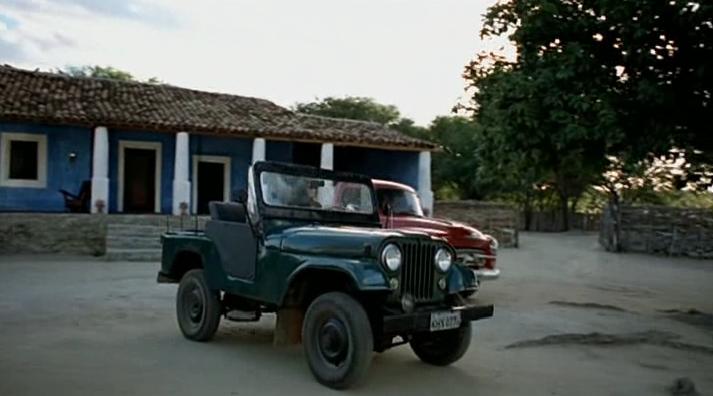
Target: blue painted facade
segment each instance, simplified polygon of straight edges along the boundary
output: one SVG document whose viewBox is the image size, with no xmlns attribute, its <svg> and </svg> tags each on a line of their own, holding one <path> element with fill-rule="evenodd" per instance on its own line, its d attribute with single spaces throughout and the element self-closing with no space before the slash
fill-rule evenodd
<svg viewBox="0 0 713 396">
<path fill-rule="evenodd" d="M 193 172 L 193 155 L 204 155 L 223 156 L 230 157 L 231 161 L 231 195 L 235 192 L 247 188 L 247 174 L 252 158 L 252 139 L 234 138 L 224 138 L 211 136 L 193 135 L 190 138 L 190 148 L 191 160 L 189 168 L 189 178 L 192 183 L 194 179 Z"/>
<path fill-rule="evenodd" d="M 77 194 L 83 181 L 91 180 L 92 170 L 93 132 L 91 128 L 14 123 L 0 123 L 0 132 L 43 134 L 47 136 L 47 184 L 45 188 L 0 187 L 0 211 L 64 212 L 65 208 L 60 188 Z M 418 152 L 385 150 L 354 147 L 334 146 L 334 169 L 361 173 L 377 178 L 397 181 L 418 188 Z M 161 192 L 160 211 L 166 215 L 172 212 L 175 147 L 176 134 L 109 129 L 109 194 L 108 211 L 115 214 L 118 210 L 119 141 L 157 142 L 161 144 L 161 180 L 159 188 Z M 221 137 L 191 134 L 189 141 L 189 179 L 193 180 L 193 155 L 228 156 L 231 160 L 231 193 L 246 188 L 248 168 L 252 159 L 252 139 Z M 287 141 L 268 141 L 266 143 L 266 159 L 272 161 L 293 162 L 306 153 L 299 150 L 301 146 Z M 77 154 L 72 160 L 70 153 Z M 314 156 L 311 149 L 308 156 Z"/>
<path fill-rule="evenodd" d="M 74 194 L 78 194 L 82 182 L 91 178 L 92 131 L 88 128 L 56 126 L 34 124 L 0 123 L 0 133 L 16 133 L 43 134 L 47 136 L 47 182 L 45 188 L 29 188 L 7 187 L 0 186 L 0 211 L 19 211 L 60 212 L 64 211 L 64 200 L 58 190 L 63 189 Z M 71 152 L 76 154 L 75 159 L 70 159 Z M 0 146 L 0 154 L 4 150 Z"/>
<path fill-rule="evenodd" d="M 419 153 L 411 151 L 399 151 L 354 147 L 336 146 L 334 150 L 334 169 L 336 170 L 352 172 L 364 174 L 376 179 L 381 179 L 390 180 L 406 184 L 418 190 L 418 169 Z"/>
<path fill-rule="evenodd" d="M 157 142 L 161 143 L 161 194 L 160 208 L 162 213 L 170 214 L 172 211 L 172 189 L 174 174 L 173 168 L 175 157 L 175 135 L 168 133 L 157 133 L 136 131 L 114 130 L 109 130 L 109 212 L 114 213 L 118 211 L 118 183 L 119 141 L 128 141 Z"/>
<path fill-rule="evenodd" d="M 292 163 L 292 154 L 293 146 L 291 142 L 283 141 L 266 141 L 266 161 L 274 161 Z"/>
</svg>

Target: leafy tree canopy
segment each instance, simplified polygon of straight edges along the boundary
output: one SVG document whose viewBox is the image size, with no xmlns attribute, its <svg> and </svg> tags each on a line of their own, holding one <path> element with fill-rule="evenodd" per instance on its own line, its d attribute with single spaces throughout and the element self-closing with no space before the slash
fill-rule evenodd
<svg viewBox="0 0 713 396">
<path fill-rule="evenodd" d="M 464 75 L 473 89 L 473 108 L 478 123 L 481 127 L 480 174 L 510 183 L 514 174 L 525 180 L 523 195 L 532 194 L 533 187 L 552 188 L 558 195 L 565 219 L 568 202 L 574 204 L 588 186 L 601 181 L 601 176 L 608 165 L 607 156 L 615 156 L 633 165 L 651 153 L 664 153 L 674 146 L 692 150 L 708 151 L 713 143 L 708 130 L 713 120 L 710 109 L 713 90 L 713 4 L 675 1 L 565 0 L 515 0 L 499 2 L 488 10 L 481 33 L 485 37 L 507 35 L 517 49 L 517 57 L 513 62 L 494 54 L 479 54 L 466 68 Z"/>
<path fill-rule="evenodd" d="M 57 72 L 75 77 L 84 77 L 103 78 L 124 81 L 137 81 L 131 73 L 109 66 L 100 66 L 96 65 L 92 66 L 88 65 L 82 66 L 67 66 L 66 68 L 57 70 Z M 143 82 L 158 84 L 162 83 L 157 77 L 152 77 Z"/>
<path fill-rule="evenodd" d="M 380 122 L 411 136 L 432 141 L 443 146 L 443 151 L 434 153 L 432 166 L 434 189 L 440 198 L 463 198 L 483 195 L 476 185 L 475 173 L 476 171 L 475 142 L 477 128 L 473 120 L 463 117 L 439 116 L 427 127 L 416 125 L 412 119 L 402 117 L 395 106 L 381 104 L 370 98 L 356 97 L 345 97 L 343 98 L 326 98 L 320 101 L 296 104 L 294 110 L 306 113 L 334 117 Z"/>
<path fill-rule="evenodd" d="M 428 129 L 428 137 L 442 146 L 444 151 L 433 153 L 432 171 L 433 188 L 439 198 L 483 198 L 485 191 L 480 187 L 483 187 L 476 176 L 476 171 L 478 167 L 478 159 L 476 155 L 478 143 L 478 127 L 472 119 L 460 116 L 439 116 L 433 120 Z"/>
<path fill-rule="evenodd" d="M 293 108 L 293 110 L 304 113 L 339 118 L 378 122 L 384 124 L 391 124 L 400 121 L 400 113 L 396 107 L 392 105 L 386 105 L 378 103 L 371 98 L 347 96 L 342 98 L 330 97 L 312 102 L 302 103 L 297 103 Z"/>
</svg>

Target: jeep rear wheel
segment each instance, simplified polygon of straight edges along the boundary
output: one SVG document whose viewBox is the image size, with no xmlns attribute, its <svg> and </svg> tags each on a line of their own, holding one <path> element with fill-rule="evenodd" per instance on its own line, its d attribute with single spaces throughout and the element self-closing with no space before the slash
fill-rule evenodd
<svg viewBox="0 0 713 396">
<path fill-rule="evenodd" d="M 347 294 L 336 292 L 330 292 L 320 296 L 312 302 L 306 312 L 303 325 L 302 336 L 306 357 L 310 368 L 317 381 L 326 386 L 337 389 L 345 389 L 359 381 L 366 373 L 371 361 L 373 349 L 373 337 L 368 317 L 362 305 Z"/>
<path fill-rule="evenodd" d="M 202 269 L 194 269 L 186 273 L 182 278 L 180 282 L 176 298 L 177 320 L 181 331 L 186 338 L 197 341 L 206 341 L 211 339 L 217 330 L 219 324 L 222 309 L 219 294 L 210 290 L 207 285 Z"/>
<path fill-rule="evenodd" d="M 424 362 L 430 364 L 440 366 L 446 366 L 460 359 L 465 353 L 470 345 L 471 337 L 471 323 L 469 322 L 456 329 L 427 333 L 422 333 L 414 334 L 412 339 L 410 345 L 415 354 Z"/>
</svg>

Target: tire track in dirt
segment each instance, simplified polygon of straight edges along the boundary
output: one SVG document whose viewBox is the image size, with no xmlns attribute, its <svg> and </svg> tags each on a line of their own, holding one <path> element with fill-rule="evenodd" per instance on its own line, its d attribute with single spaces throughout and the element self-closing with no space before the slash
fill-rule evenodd
<svg viewBox="0 0 713 396">
<path fill-rule="evenodd" d="M 613 334 L 595 332 L 589 333 L 565 333 L 548 335 L 538 339 L 523 340 L 505 346 L 505 349 L 510 349 L 549 346 L 566 346 L 579 345 L 608 347 L 638 345 L 644 344 L 663 347 L 690 352 L 695 352 L 713 355 L 713 347 L 703 345 L 691 344 L 680 341 L 681 336 L 673 333 L 654 330 L 647 330 L 649 331 Z"/>
</svg>

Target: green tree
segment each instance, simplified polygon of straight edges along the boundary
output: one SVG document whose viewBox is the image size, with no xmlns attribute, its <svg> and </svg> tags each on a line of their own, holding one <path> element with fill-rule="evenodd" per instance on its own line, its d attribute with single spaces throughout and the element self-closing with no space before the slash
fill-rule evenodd
<svg viewBox="0 0 713 396">
<path fill-rule="evenodd" d="M 477 124 L 471 119 L 460 116 L 439 116 L 433 120 L 427 131 L 427 137 L 441 145 L 443 150 L 433 154 L 432 171 L 433 188 L 438 198 L 483 198 L 485 191 L 483 189 L 484 185 L 478 182 L 476 175 L 478 160 L 476 154 L 477 150 L 479 133 Z"/>
<path fill-rule="evenodd" d="M 302 103 L 298 103 L 293 106 L 293 110 L 303 113 L 330 117 L 377 122 L 384 124 L 391 124 L 400 121 L 400 113 L 396 107 L 392 105 L 386 105 L 378 103 L 371 98 L 347 96 L 342 98 L 330 97 L 312 102 Z"/>
<path fill-rule="evenodd" d="M 500 2 L 487 11 L 481 36 L 508 36 L 517 49 L 517 60 L 510 61 L 493 54 L 481 54 L 467 66 L 464 75 L 474 89 L 473 101 L 477 121 L 482 128 L 482 139 L 478 152 L 489 159 L 480 161 L 481 173 L 492 175 L 497 179 L 507 181 L 513 173 L 534 178 L 534 185 L 523 184 L 524 189 L 551 187 L 557 194 L 564 221 L 563 228 L 567 228 L 567 214 L 588 186 L 599 181 L 608 164 L 606 155 L 612 155 L 634 164 L 650 153 L 666 152 L 673 144 L 705 151 L 712 143 L 705 129 L 712 122 L 710 107 L 712 59 L 710 34 L 712 5 L 677 1 L 663 2 L 605 0 L 520 0 Z"/>
<path fill-rule="evenodd" d="M 86 77 L 112 79 L 123 81 L 137 81 L 131 73 L 109 66 L 100 66 L 96 65 L 92 66 L 88 65 L 82 66 L 69 66 L 63 69 L 59 69 L 57 72 L 75 77 Z M 161 84 L 162 82 L 157 77 L 152 77 L 143 82 L 155 84 Z"/>
<path fill-rule="evenodd" d="M 399 111 L 394 105 L 385 105 L 368 98 L 347 96 L 343 98 L 326 98 L 320 101 L 297 104 L 292 108 L 296 111 L 317 115 L 377 122 L 382 123 L 410 136 L 435 142 L 442 146 L 442 150 L 433 154 L 432 167 L 434 189 L 438 198 L 482 198 L 485 192 L 476 180 L 476 149 L 477 127 L 473 120 L 458 116 L 439 116 L 427 127 L 417 126 L 413 120 L 401 116 Z"/>
</svg>

